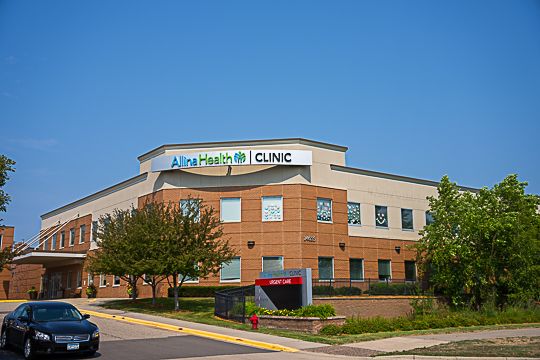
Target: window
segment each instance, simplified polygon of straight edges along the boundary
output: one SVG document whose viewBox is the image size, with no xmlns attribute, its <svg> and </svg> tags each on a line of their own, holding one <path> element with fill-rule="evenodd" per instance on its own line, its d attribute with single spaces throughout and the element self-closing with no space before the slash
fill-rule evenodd
<svg viewBox="0 0 540 360">
<path fill-rule="evenodd" d="M 376 227 L 387 228 L 388 228 L 388 224 L 387 207 L 385 206 L 380 206 L 376 205 L 375 208 L 375 223 Z"/>
<path fill-rule="evenodd" d="M 361 225 L 360 204 L 358 203 L 349 202 L 347 203 L 348 213 L 348 224 L 351 225 Z"/>
<path fill-rule="evenodd" d="M 94 280 L 93 275 L 92 273 L 88 273 L 87 280 L 88 286 L 92 285 L 94 284 Z"/>
<path fill-rule="evenodd" d="M 426 225 L 430 225 L 433 224 L 434 220 L 433 214 L 429 211 L 426 211 L 425 213 Z"/>
<path fill-rule="evenodd" d="M 230 262 L 222 264 L 220 274 L 220 282 L 239 282 L 241 278 L 241 257 L 234 257 Z"/>
<path fill-rule="evenodd" d="M 78 271 L 77 274 L 76 282 L 76 286 L 77 288 L 81 288 L 82 286 L 82 275 L 81 271 Z"/>
<path fill-rule="evenodd" d="M 64 248 L 65 246 L 65 231 L 62 231 L 61 234 L 60 244 L 60 248 Z"/>
<path fill-rule="evenodd" d="M 405 280 L 408 281 L 416 281 L 416 265 L 415 261 L 405 261 Z"/>
<path fill-rule="evenodd" d="M 97 240 L 98 225 L 98 221 L 92 221 L 92 227 L 91 232 L 92 230 L 92 235 L 91 242 L 96 242 Z"/>
<path fill-rule="evenodd" d="M 4 236 L 0 234 L 0 251 L 2 249 L 3 237 Z"/>
<path fill-rule="evenodd" d="M 100 285 L 98 286 L 102 287 L 106 287 L 107 286 L 107 282 L 106 275 L 102 274 L 100 274 Z"/>
<path fill-rule="evenodd" d="M 378 260 L 378 272 L 379 280 L 390 280 L 391 278 L 391 261 L 389 260 Z"/>
<path fill-rule="evenodd" d="M 271 221 L 283 221 L 283 198 L 280 196 L 269 196 L 267 197 L 262 197 L 262 222 Z"/>
<path fill-rule="evenodd" d="M 221 198 L 221 209 L 220 213 L 221 217 L 221 221 L 226 222 L 241 222 L 241 198 Z"/>
<path fill-rule="evenodd" d="M 409 209 L 401 209 L 402 230 L 413 230 L 413 210 Z"/>
<path fill-rule="evenodd" d="M 329 280 L 334 278 L 334 269 L 333 258 L 331 257 L 319 257 L 318 260 L 319 279 L 324 280 Z"/>
<path fill-rule="evenodd" d="M 86 228 L 86 224 L 85 226 L 84 224 L 80 226 L 80 235 L 79 244 L 80 244 L 84 243 L 85 239 Z"/>
<path fill-rule="evenodd" d="M 326 222 L 332 222 L 332 199 L 317 198 L 317 221 Z"/>
<path fill-rule="evenodd" d="M 120 286 L 120 276 L 115 275 L 113 281 L 113 286 Z"/>
<path fill-rule="evenodd" d="M 72 285 L 72 273 L 73 272 L 69 271 L 68 270 L 67 275 L 66 288 L 69 289 L 71 289 Z"/>
<path fill-rule="evenodd" d="M 356 280 L 363 281 L 364 279 L 363 259 L 350 259 L 349 261 L 349 265 L 350 279 L 352 280 Z"/>
<path fill-rule="evenodd" d="M 49 242 L 49 238 L 46 238 L 43 244 L 43 249 L 45 252 L 48 248 Z"/>
<path fill-rule="evenodd" d="M 75 229 L 73 228 L 71 228 L 70 231 L 69 246 L 73 246 L 74 245 L 75 237 Z"/>
<path fill-rule="evenodd" d="M 195 215 L 195 219 L 198 220 L 200 216 L 200 200 L 198 199 L 184 199 L 180 200 L 180 206 L 185 217 L 186 216 L 187 216 L 190 208 L 194 211 Z"/>
<path fill-rule="evenodd" d="M 54 235 L 53 233 L 51 245 L 51 250 L 55 250 L 56 249 L 57 239 L 57 234 L 55 233 Z"/>
<path fill-rule="evenodd" d="M 197 283 L 199 282 L 199 278 L 198 277 L 194 277 L 186 276 L 185 280 L 184 278 L 184 283 Z M 183 275 L 184 274 L 179 274 L 178 282 L 180 283 L 182 281 Z M 199 267 L 197 263 L 194 263 L 194 269 L 197 269 L 197 271 Z"/>
<path fill-rule="evenodd" d="M 283 270 L 283 257 L 281 256 L 266 256 L 262 257 L 262 271 L 265 272 L 276 271 Z"/>
<path fill-rule="evenodd" d="M 150 275 L 144 274 L 143 277 L 143 285 L 148 285 L 151 281 L 152 279 Z"/>
</svg>

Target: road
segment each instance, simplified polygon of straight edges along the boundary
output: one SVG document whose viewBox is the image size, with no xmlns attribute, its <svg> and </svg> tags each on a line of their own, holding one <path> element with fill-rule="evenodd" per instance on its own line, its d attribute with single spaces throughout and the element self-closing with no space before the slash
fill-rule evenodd
<svg viewBox="0 0 540 360">
<path fill-rule="evenodd" d="M 101 337 L 100 350 L 94 357 L 103 360 L 120 360 L 124 359 L 134 360 L 173 359 L 192 358 L 223 355 L 234 355 L 249 358 L 258 354 L 270 353 L 270 351 L 198 337 L 140 325 L 120 322 L 113 320 L 94 317 L 90 320 L 100 327 Z M 23 359 L 22 353 L 18 351 L 0 351 L 0 359 L 5 360 Z M 19 304 L 9 303 L 0 303 L 0 320 L 8 312 L 15 308 Z M 69 355 L 69 356 L 56 356 L 53 358 L 72 359 L 87 359 L 89 357 Z"/>
</svg>

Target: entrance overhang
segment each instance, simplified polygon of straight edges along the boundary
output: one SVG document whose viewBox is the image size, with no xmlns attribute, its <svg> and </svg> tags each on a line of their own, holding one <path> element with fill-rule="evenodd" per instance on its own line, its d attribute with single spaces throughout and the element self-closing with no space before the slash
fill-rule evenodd
<svg viewBox="0 0 540 360">
<path fill-rule="evenodd" d="M 84 261 L 86 257 L 85 253 L 52 252 L 51 252 L 34 251 L 15 257 L 11 263 L 18 265 L 29 264 L 39 264 L 45 267 L 54 267 L 72 265 L 76 264 L 80 264 Z"/>
</svg>

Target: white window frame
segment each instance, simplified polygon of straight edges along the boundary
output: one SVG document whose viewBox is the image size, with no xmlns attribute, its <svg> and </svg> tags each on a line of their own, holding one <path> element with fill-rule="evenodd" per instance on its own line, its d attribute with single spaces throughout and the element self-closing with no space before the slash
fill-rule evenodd
<svg viewBox="0 0 540 360">
<path fill-rule="evenodd" d="M 358 205 L 359 210 L 360 214 L 360 223 L 358 224 L 353 224 L 349 223 L 349 219 L 348 217 L 347 222 L 348 226 L 361 227 L 362 225 L 362 212 L 361 203 L 353 201 L 349 201 L 348 200 L 347 205 L 352 204 Z M 347 208 L 347 216 L 348 214 L 348 206 Z"/>
<path fill-rule="evenodd" d="M 97 241 L 96 237 L 97 233 L 98 221 L 95 221 L 95 220 L 91 222 L 91 227 L 90 242 L 92 243 L 96 243 Z"/>
<path fill-rule="evenodd" d="M 319 274 L 318 282 L 330 282 L 335 280 L 335 260 L 333 256 L 318 256 L 317 258 L 318 262 L 317 266 L 317 270 Z M 332 278 L 330 279 L 321 279 L 320 276 L 319 262 L 319 258 L 328 258 L 332 259 Z"/>
<path fill-rule="evenodd" d="M 278 255 L 266 255 L 261 257 L 261 271 L 264 272 L 265 272 L 264 267 L 264 258 L 266 258 L 273 257 L 273 258 L 277 257 L 281 259 L 281 270 L 284 270 L 284 256 Z"/>
<path fill-rule="evenodd" d="M 400 210 L 401 228 L 402 231 L 414 232 L 415 231 L 414 224 L 414 210 L 410 208 L 401 208 Z M 407 229 L 403 227 L 403 210 L 408 210 L 411 212 L 411 216 L 412 224 L 413 225 L 412 229 Z"/>
<path fill-rule="evenodd" d="M 220 269 L 220 283 L 239 283 L 241 282 L 242 272 L 242 258 L 239 256 L 233 258 L 239 258 L 239 271 L 240 275 L 239 279 L 229 280 L 222 280 L 222 275 L 221 266 Z"/>
<path fill-rule="evenodd" d="M 143 285 L 149 285 L 150 283 L 146 281 L 146 274 L 143 274 L 142 278 L 143 282 Z"/>
<path fill-rule="evenodd" d="M 115 287 L 119 287 L 121 283 L 121 279 L 120 276 L 118 276 L 114 275 L 113 278 L 113 285 L 111 286 Z M 118 285 L 116 282 L 117 278 L 118 280 Z"/>
<path fill-rule="evenodd" d="M 378 229 L 389 230 L 390 227 L 388 206 L 386 205 L 374 205 L 375 224 L 375 228 Z M 387 226 L 378 225 L 377 222 L 377 207 L 382 207 L 386 208 L 386 220 Z"/>
<path fill-rule="evenodd" d="M 332 224 L 333 222 L 333 199 L 329 198 L 319 197 L 317 197 L 316 202 L 316 214 L 317 222 L 321 223 L 325 223 Z M 330 221 L 320 220 L 318 218 L 318 204 L 319 200 L 329 200 L 330 202 L 330 215 L 331 220 Z"/>
<path fill-rule="evenodd" d="M 82 271 L 77 271 L 76 286 L 77 289 L 81 289 L 82 287 Z"/>
<path fill-rule="evenodd" d="M 79 235 L 80 239 L 79 240 L 79 244 L 83 244 L 84 242 L 84 237 L 86 233 L 86 224 L 81 224 L 79 228 Z M 83 231 L 82 231 L 83 227 L 85 229 L 84 234 L 83 236 Z"/>
<path fill-rule="evenodd" d="M 365 258 L 349 258 L 349 271 L 350 273 L 350 260 L 361 260 L 362 264 L 362 280 L 352 279 L 351 278 L 351 274 L 349 273 L 349 277 L 352 282 L 365 282 Z"/>
<path fill-rule="evenodd" d="M 87 276 L 87 286 L 89 286 L 93 284 L 94 284 L 94 277 L 92 273 L 88 273 Z"/>
<path fill-rule="evenodd" d="M 284 213 L 283 196 L 279 195 L 275 195 L 277 196 L 262 196 L 261 199 L 261 221 L 264 222 L 283 222 L 284 217 Z M 264 217 L 264 203 L 265 199 L 279 199 L 281 204 L 280 203 L 281 211 L 281 216 L 279 220 L 265 220 Z"/>
<path fill-rule="evenodd" d="M 242 218 L 242 198 L 240 197 L 222 197 L 224 198 L 220 198 L 220 221 L 223 223 L 240 223 Z M 238 199 L 239 201 L 239 205 L 240 209 L 239 214 L 239 219 L 237 220 L 229 220 L 227 221 L 223 220 L 223 200 L 225 199 Z"/>
<path fill-rule="evenodd" d="M 73 247 L 75 243 L 75 228 L 70 228 L 69 233 L 69 247 Z"/>
<path fill-rule="evenodd" d="M 58 239 L 57 234 L 58 233 L 54 233 L 51 237 L 51 245 L 50 250 L 52 251 L 56 250 L 56 244 Z"/>
<path fill-rule="evenodd" d="M 100 288 L 104 288 L 107 287 L 107 279 L 105 274 L 100 274 L 99 277 L 100 275 L 99 282 L 99 286 Z M 105 285 L 103 285 L 103 280 L 105 280 Z"/>
<path fill-rule="evenodd" d="M 65 248 L 65 231 L 61 231 L 60 236 L 60 240 L 59 249 L 61 249 Z"/>
</svg>

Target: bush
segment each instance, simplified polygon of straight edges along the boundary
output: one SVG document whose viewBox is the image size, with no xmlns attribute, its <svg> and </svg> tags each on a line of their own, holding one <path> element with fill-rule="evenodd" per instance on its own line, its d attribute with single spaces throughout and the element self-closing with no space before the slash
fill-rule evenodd
<svg viewBox="0 0 540 360">
<path fill-rule="evenodd" d="M 325 335 L 336 336 L 341 334 L 342 332 L 342 327 L 339 326 L 334 324 L 331 324 L 326 326 L 321 329 L 320 334 Z"/>
<path fill-rule="evenodd" d="M 432 310 L 432 313 L 423 314 L 419 313 L 408 317 L 401 317 L 389 319 L 379 317 L 373 318 L 361 318 L 355 317 L 347 319 L 346 323 L 338 329 L 328 328 L 328 335 L 341 333 L 346 334 L 358 334 L 400 330 L 402 331 L 432 329 L 454 327 L 485 325 L 540 322 L 540 307 L 530 309 L 514 308 L 508 308 L 502 311 L 482 311 L 460 310 L 448 311 L 450 310 Z"/>
<path fill-rule="evenodd" d="M 419 293 L 417 284 L 411 283 L 390 283 L 383 282 L 379 283 L 375 283 L 370 285 L 369 292 L 370 295 L 416 295 Z"/>
<path fill-rule="evenodd" d="M 259 307 L 257 307 L 253 302 L 246 302 L 246 315 L 250 316 L 255 313 L 258 315 L 283 316 L 300 317 L 317 317 L 321 319 L 325 319 L 336 315 L 335 310 L 332 305 L 328 304 L 314 305 L 308 305 L 297 309 L 291 310 L 286 309 L 276 310 L 271 310 Z"/>
<path fill-rule="evenodd" d="M 179 297 L 214 297 L 216 291 L 219 291 L 232 288 L 236 288 L 239 286 L 182 286 L 179 290 Z M 168 287 L 168 297 L 174 297 L 173 287 Z"/>
<path fill-rule="evenodd" d="M 313 286 L 312 291 L 312 295 L 335 296 L 344 296 L 361 295 L 362 291 L 360 288 L 344 286 L 344 287 L 321 286 Z"/>
</svg>

